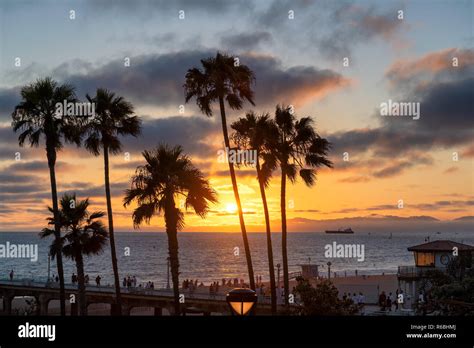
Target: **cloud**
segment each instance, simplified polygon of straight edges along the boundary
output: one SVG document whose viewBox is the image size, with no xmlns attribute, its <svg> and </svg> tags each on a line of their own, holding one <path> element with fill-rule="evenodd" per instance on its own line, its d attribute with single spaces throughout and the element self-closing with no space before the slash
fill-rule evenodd
<svg viewBox="0 0 474 348">
<path fill-rule="evenodd" d="M 221 46 L 225 47 L 231 50 L 237 51 L 254 49 L 260 45 L 266 43 L 272 43 L 272 36 L 270 32 L 266 31 L 257 31 L 255 32 L 245 32 L 236 34 L 232 33 L 223 35 L 220 40 Z"/>
<path fill-rule="evenodd" d="M 443 50 L 429 53 L 421 57 L 410 59 L 397 60 L 391 65 L 385 74 L 386 78 L 394 85 L 406 84 L 415 81 L 420 85 L 420 80 L 423 81 L 432 77 L 439 73 L 444 73 L 445 77 L 448 77 L 446 72 L 455 75 L 459 74 L 464 75 L 468 72 L 473 70 L 474 64 L 474 50 L 470 49 L 450 48 Z M 458 66 L 453 66 L 453 58 L 458 58 Z"/>
<path fill-rule="evenodd" d="M 171 146 L 176 145 L 181 145 L 185 153 L 193 156 L 204 157 L 212 156 L 216 155 L 216 150 L 212 142 L 215 136 L 220 136 L 221 126 L 219 122 L 210 118 L 203 116 L 172 116 L 164 118 L 154 119 L 148 117 L 143 117 L 142 132 L 137 138 L 130 137 L 122 138 L 123 147 L 123 151 L 134 152 L 140 153 L 145 149 L 151 149 L 162 143 L 166 143 Z M 128 167 L 128 164 L 123 165 Z"/>
<path fill-rule="evenodd" d="M 236 170 L 235 173 L 237 177 L 242 178 L 249 178 L 257 180 L 256 179 L 256 171 L 254 170 Z M 228 177 L 230 176 L 228 168 L 227 170 L 222 170 L 212 171 L 210 174 L 214 177 Z"/>
<path fill-rule="evenodd" d="M 14 88 L 0 88 L 0 120 L 2 115 L 6 115 L 6 117 L 9 117 L 20 100 L 20 87 Z"/>
<path fill-rule="evenodd" d="M 19 161 L 7 167 L 3 172 L 8 172 L 16 174 L 16 175 L 21 174 L 21 175 L 26 174 L 33 173 L 37 174 L 40 173 L 49 175 L 49 170 L 46 158 L 46 155 L 44 160 L 23 161 Z M 68 163 L 61 161 L 57 161 L 55 167 L 56 173 L 63 172 L 67 172 L 77 167 Z"/>
<path fill-rule="evenodd" d="M 412 210 L 428 211 L 432 212 L 439 211 L 451 211 L 454 209 L 457 211 L 469 212 L 472 211 L 474 204 L 474 200 L 470 199 L 464 200 L 440 200 L 427 203 L 416 203 L 404 202 L 404 208 L 408 208 Z M 397 204 L 384 204 L 374 205 L 366 207 L 346 208 L 335 210 L 326 213 L 328 214 L 348 214 L 368 212 L 387 211 L 399 211 Z"/>
<path fill-rule="evenodd" d="M 474 78 L 457 71 L 447 74 L 446 69 L 453 69 L 449 66 L 443 64 L 444 70 L 433 62 L 436 67 L 432 80 L 424 83 L 422 88 L 416 84 L 408 88 L 403 79 L 394 83 L 392 87 L 396 87 L 400 94 L 400 101 L 420 102 L 420 119 L 414 120 L 409 117 L 382 117 L 376 114 L 372 117 L 380 117 L 380 126 L 373 128 L 365 128 L 342 131 L 327 135 L 333 146 L 333 153 L 336 159 L 336 170 L 340 156 L 344 152 L 348 152 L 353 157 L 368 155 L 376 156 L 380 161 L 378 167 L 372 170 L 373 175 L 379 178 L 392 177 L 418 165 L 431 165 L 434 161 L 423 154 L 429 151 L 451 149 L 466 157 L 472 155 L 472 140 L 474 136 L 474 110 L 473 106 L 474 94 Z M 428 57 L 438 57 L 454 50 L 445 50 L 440 52 L 435 52 L 410 63 L 406 71 L 415 71 L 423 68 L 418 63 L 425 61 Z M 359 167 L 369 169 L 368 163 L 352 161 L 340 164 L 346 170 Z M 474 63 L 465 69 L 474 69 Z M 405 159 L 393 162 L 395 157 Z M 398 64 L 398 69 L 404 69 Z M 393 163 L 384 163 L 389 160 Z M 431 58 L 427 61 L 436 60 Z"/>
<path fill-rule="evenodd" d="M 200 67 L 200 60 L 215 55 L 217 50 L 197 50 L 176 52 L 158 55 L 154 54 L 135 56 L 130 57 L 130 67 L 125 67 L 123 59 L 112 60 L 99 67 L 92 68 L 83 62 L 77 63 L 88 72 L 71 73 L 70 65 L 65 63 L 53 70 L 58 73 L 52 77 L 71 84 L 76 87 L 76 91 L 79 98 L 83 98 L 86 93 L 93 94 L 98 87 L 107 88 L 132 101 L 137 107 L 146 105 L 160 108 L 165 107 L 173 108 L 177 110 L 179 106 L 185 103 L 183 86 L 187 70 L 193 67 Z M 296 105 L 301 105 L 314 99 L 326 96 L 330 92 L 345 87 L 349 84 L 350 80 L 329 69 L 320 69 L 310 66 L 302 66 L 284 67 L 281 61 L 271 56 L 248 54 L 239 55 L 241 64 L 247 64 L 256 74 L 255 99 L 258 106 L 269 106 L 273 107 L 278 103 L 286 103 Z M 8 120 L 19 95 L 19 86 L 11 89 L 0 90 L 0 100 L 4 99 L 6 103 L 5 110 L 0 116 Z M 185 107 L 196 111 L 194 100 Z"/>
<path fill-rule="evenodd" d="M 459 167 L 455 167 L 453 166 L 448 168 L 442 173 L 446 174 L 450 174 L 458 171 L 459 169 Z"/>
<path fill-rule="evenodd" d="M 397 18 L 397 10 L 402 10 L 403 6 L 381 10 L 375 6 L 348 1 L 343 2 L 335 1 L 278 0 L 270 2 L 270 5 L 257 12 L 254 16 L 254 21 L 259 27 L 272 29 L 272 34 L 280 40 L 289 41 L 296 45 L 300 43 L 305 45 L 306 50 L 314 50 L 326 58 L 331 60 L 335 58 L 350 57 L 354 48 L 375 39 L 383 39 L 383 41 L 398 44 L 401 40 L 397 35 L 403 27 L 408 28 L 407 24 Z M 289 10 L 294 11 L 294 20 L 289 19 Z M 299 40 L 294 40 L 295 36 Z"/>
<path fill-rule="evenodd" d="M 461 156 L 466 157 L 474 157 L 474 145 L 470 145 L 469 147 L 464 150 L 461 154 Z"/>
<path fill-rule="evenodd" d="M 375 171 L 372 175 L 377 178 L 384 178 L 397 176 L 403 172 L 407 169 L 411 168 L 418 165 L 432 165 L 434 160 L 430 157 L 425 157 L 411 156 L 410 160 L 405 160 L 392 162 L 387 166 L 379 170 Z"/>
<path fill-rule="evenodd" d="M 192 11 L 196 11 L 215 14 L 229 11 L 240 6 L 244 6 L 249 9 L 252 9 L 253 5 L 251 1 L 233 1 L 211 0 L 202 0 L 198 1 L 192 0 L 175 0 L 171 2 L 167 0 L 136 0 L 131 3 L 130 1 L 122 0 L 115 1 L 107 0 L 90 0 L 85 2 L 96 12 L 111 12 L 116 11 L 128 14 L 135 13 L 140 13 L 147 16 L 170 11 L 176 11 L 176 17 L 179 10 Z"/>
<path fill-rule="evenodd" d="M 352 183 L 369 182 L 371 179 L 369 177 L 363 176 L 350 176 L 352 177 L 347 177 L 339 180 L 339 182 L 346 183 Z"/>
</svg>

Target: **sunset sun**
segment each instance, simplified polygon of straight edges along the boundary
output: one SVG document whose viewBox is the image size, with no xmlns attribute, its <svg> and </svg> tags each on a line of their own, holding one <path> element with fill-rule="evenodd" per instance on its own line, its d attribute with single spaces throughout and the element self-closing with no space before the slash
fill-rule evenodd
<svg viewBox="0 0 474 348">
<path fill-rule="evenodd" d="M 227 213 L 235 213 L 237 211 L 237 207 L 235 203 L 228 203 L 227 205 L 226 203 L 225 209 Z"/>
</svg>

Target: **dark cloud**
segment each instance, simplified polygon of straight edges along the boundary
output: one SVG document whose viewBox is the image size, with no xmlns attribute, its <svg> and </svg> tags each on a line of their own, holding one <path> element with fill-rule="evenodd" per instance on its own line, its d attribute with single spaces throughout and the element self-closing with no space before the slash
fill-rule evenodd
<svg viewBox="0 0 474 348">
<path fill-rule="evenodd" d="M 123 147 L 123 151 L 140 153 L 145 149 L 151 149 L 162 143 L 166 143 L 170 145 L 181 145 L 186 154 L 204 157 L 216 155 L 216 151 L 210 141 L 213 136 L 221 133 L 221 127 L 219 123 L 212 119 L 204 116 L 171 116 L 171 117 L 155 119 L 145 118 L 142 127 L 142 133 L 136 138 L 128 137 L 122 139 Z M 130 163 L 122 165 L 127 167 Z"/>
<path fill-rule="evenodd" d="M 229 11 L 235 8 L 244 8 L 248 10 L 252 10 L 254 3 L 248 0 L 233 1 L 211 0 L 176 0 L 172 1 L 164 0 L 136 0 L 132 2 L 125 0 L 90 0 L 85 2 L 93 12 L 100 13 L 106 12 L 109 13 L 117 12 L 124 13 L 128 15 L 137 13 L 147 17 L 158 14 L 168 13 L 172 11 L 176 12 L 176 17 L 179 10 L 195 12 L 201 12 L 217 14 Z"/>
<path fill-rule="evenodd" d="M 405 8 L 401 5 L 382 11 L 373 5 L 350 1 L 325 1 L 289 0 L 277 0 L 271 2 L 269 6 L 256 13 L 254 21 L 263 28 L 271 28 L 274 36 L 280 36 L 287 41 L 296 37 L 300 38 L 291 42 L 296 45 L 304 44 L 306 49 L 314 49 L 320 54 L 329 59 L 350 57 L 354 48 L 371 40 L 380 39 L 389 42 L 397 40 L 396 35 L 402 26 L 406 26 L 405 22 L 397 19 L 397 11 Z M 290 10 L 294 11 L 294 20 L 288 18 Z"/>
<path fill-rule="evenodd" d="M 130 67 L 125 67 L 123 59 L 114 60 L 96 68 L 90 69 L 87 73 L 69 74 L 71 70 L 67 64 L 57 68 L 58 74 L 52 77 L 76 87 L 77 95 L 82 99 L 86 93 L 93 94 L 98 87 L 107 88 L 130 100 L 138 106 L 145 104 L 158 107 L 170 107 L 178 110 L 179 106 L 185 103 L 183 86 L 187 70 L 193 67 L 200 67 L 200 60 L 215 55 L 217 50 L 201 50 L 197 51 L 184 51 L 159 55 L 145 55 L 130 57 Z M 326 69 L 320 69 L 310 66 L 297 66 L 286 68 L 275 57 L 247 54 L 243 54 L 239 56 L 241 63 L 250 67 L 256 75 L 255 100 L 258 106 L 269 106 L 273 107 L 278 103 L 285 103 L 299 105 L 315 98 L 322 97 L 331 91 L 346 86 L 350 81 L 334 71 Z M 5 107 L 9 114 L 0 114 L 6 119 L 10 119 L 14 98 L 18 91 L 18 87 L 0 90 L 0 98 L 12 101 Z M 195 102 L 191 101 L 186 107 L 196 111 Z M 83 61 L 79 66 L 86 67 Z"/>
<path fill-rule="evenodd" d="M 19 86 L 14 88 L 0 88 L 0 119 L 6 119 L 10 118 L 15 106 L 19 103 L 20 99 L 20 90 Z"/>
<path fill-rule="evenodd" d="M 29 183 L 33 182 L 38 179 L 37 177 L 33 176 L 18 176 L 17 174 L 13 173 L 5 172 L 7 171 L 3 170 L 0 173 L 0 184 L 2 187 L 10 184 L 14 184 L 15 185 L 25 183 Z"/>
<path fill-rule="evenodd" d="M 413 167 L 421 165 L 432 165 L 434 162 L 432 158 L 427 156 L 422 156 L 418 155 L 410 155 L 408 160 L 396 161 L 391 161 L 389 165 L 379 170 L 373 171 L 372 175 L 377 178 L 383 178 L 392 177 L 400 174 L 406 170 Z"/>
<path fill-rule="evenodd" d="M 450 211 L 455 208 L 458 211 L 467 211 L 472 210 L 471 206 L 474 206 L 474 200 L 452 200 L 448 201 L 444 200 L 427 203 L 422 203 L 410 204 L 410 202 L 404 202 L 404 207 L 417 210 L 428 211 L 435 211 L 439 210 L 446 211 Z M 360 212 L 375 211 L 399 210 L 398 206 L 394 203 L 395 204 L 383 204 L 366 207 L 354 208 L 346 208 L 334 211 L 327 212 L 331 214 L 336 213 L 344 213 L 344 214 Z"/>
<path fill-rule="evenodd" d="M 68 185 L 66 189 L 60 186 L 58 190 L 58 195 L 61 196 L 67 193 L 76 193 L 76 196 L 82 199 L 89 197 L 97 198 L 98 197 L 105 197 L 105 189 L 103 185 L 93 185 L 85 186 L 69 187 L 72 185 Z M 124 191 L 130 187 L 130 182 L 112 182 L 110 185 L 112 197 L 123 197 Z"/>
<path fill-rule="evenodd" d="M 339 182 L 346 183 L 352 183 L 369 182 L 371 179 L 369 177 L 363 176 L 350 176 L 352 177 L 347 177 L 339 180 Z"/>
<path fill-rule="evenodd" d="M 380 128 L 360 129 L 333 133 L 327 136 L 333 145 L 333 152 L 339 156 L 346 151 L 352 154 L 358 154 L 370 152 L 379 158 L 391 159 L 395 156 L 408 156 L 414 152 L 427 151 L 439 149 L 454 149 L 460 151 L 472 145 L 474 134 L 473 102 L 474 98 L 474 78 L 462 78 L 448 82 L 432 81 L 421 90 L 405 92 L 407 98 L 402 101 L 420 101 L 421 116 L 419 120 L 414 120 L 410 117 L 383 117 Z M 377 176 L 386 177 L 413 166 L 413 164 L 407 161 L 397 164 L 398 168 L 394 167 L 381 169 Z M 431 164 L 424 161 L 417 160 L 417 164 Z"/>
<path fill-rule="evenodd" d="M 261 44 L 267 43 L 271 43 L 272 39 L 272 35 L 266 31 L 258 31 L 256 32 L 247 33 L 229 34 L 225 34 L 221 37 L 220 42 L 222 46 L 234 51 L 249 50 L 253 49 L 257 47 Z"/>
</svg>

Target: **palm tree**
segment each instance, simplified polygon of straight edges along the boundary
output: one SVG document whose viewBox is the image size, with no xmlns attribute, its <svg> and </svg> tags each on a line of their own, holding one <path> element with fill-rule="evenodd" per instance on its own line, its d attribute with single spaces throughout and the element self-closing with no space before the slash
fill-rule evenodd
<svg viewBox="0 0 474 348">
<path fill-rule="evenodd" d="M 286 182 L 288 178 L 291 183 L 296 183 L 298 173 L 306 185 L 310 187 L 316 183 L 317 169 L 322 166 L 332 167 L 332 162 L 326 157 L 330 148 L 330 144 L 327 139 L 320 137 L 315 131 L 312 118 L 306 117 L 297 120 L 290 107 L 276 106 L 275 121 L 277 131 L 270 146 L 274 155 L 264 164 L 265 170 L 270 172 L 279 165 L 281 172 L 281 195 L 280 199 L 282 232 L 282 248 L 285 304 L 288 305 L 289 285 L 289 277 L 287 247 L 286 197 Z"/>
<path fill-rule="evenodd" d="M 79 314 L 83 316 L 87 315 L 87 307 L 84 271 L 84 265 L 83 256 L 86 255 L 100 254 L 105 246 L 107 241 L 108 235 L 106 228 L 99 219 L 106 215 L 102 212 L 88 213 L 89 200 L 87 199 L 77 202 L 75 193 L 71 195 L 65 194 L 60 201 L 61 208 L 59 213 L 60 217 L 60 225 L 64 232 L 59 244 L 55 239 L 50 248 L 50 253 L 53 258 L 62 254 L 76 263 L 78 279 L 78 290 Z M 44 228 L 40 234 L 41 239 L 54 234 L 55 230 Z M 50 225 L 54 225 L 57 220 L 53 217 L 48 219 Z M 49 207 L 50 212 L 55 212 Z"/>
<path fill-rule="evenodd" d="M 230 145 L 227 127 L 225 105 L 225 101 L 232 110 L 240 110 L 245 100 L 255 105 L 253 100 L 254 94 L 251 86 L 255 79 L 252 71 L 245 65 L 236 64 L 235 58 L 218 52 L 216 56 L 201 60 L 203 70 L 196 68 L 189 69 L 186 75 L 186 81 L 184 85 L 186 103 L 195 96 L 198 107 L 206 116 L 212 116 L 212 103 L 218 101 L 220 109 L 222 127 L 225 147 L 229 149 Z M 233 162 L 228 161 L 229 169 L 242 233 L 251 288 L 255 291 L 255 282 L 252 262 L 248 240 L 237 183 Z"/>
<path fill-rule="evenodd" d="M 185 208 L 192 208 L 197 215 L 204 218 L 209 209 L 209 204 L 217 202 L 216 192 L 211 187 L 209 183 L 198 169 L 194 167 L 190 159 L 182 153 L 182 147 L 176 146 L 171 148 L 166 145 L 159 145 L 155 150 L 142 152 L 146 164 L 137 168 L 132 180 L 131 188 L 127 190 L 124 199 L 124 207 L 135 201 L 138 205 L 132 214 L 135 229 L 145 222 L 149 224 L 152 217 L 163 212 L 168 240 L 168 247 L 174 295 L 174 309 L 175 315 L 180 315 L 179 288 L 179 268 L 177 232 L 185 226 L 184 213 L 175 205 L 175 200 L 181 197 L 185 199 Z"/>
<path fill-rule="evenodd" d="M 57 152 L 62 149 L 64 140 L 68 142 L 75 142 L 78 146 L 80 143 L 80 135 L 77 131 L 77 119 L 73 117 L 57 117 L 56 112 L 56 104 L 66 102 L 76 102 L 77 100 L 72 86 L 66 84 L 58 85 L 58 83 L 50 78 L 44 78 L 22 88 L 21 91 L 21 102 L 16 106 L 12 116 L 12 127 L 15 132 L 20 131 L 19 140 L 19 145 L 24 146 L 26 139 L 31 147 L 38 147 L 41 139 L 44 137 L 47 158 L 49 170 L 52 199 L 52 205 L 56 223 L 54 233 L 57 242 L 60 242 L 60 227 L 58 221 L 58 204 L 55 168 L 57 156 Z M 60 286 L 60 305 L 61 315 L 65 316 L 65 301 L 64 278 L 62 256 L 59 254 L 56 259 Z"/>
<path fill-rule="evenodd" d="M 88 101 L 95 104 L 96 116 L 90 119 L 83 130 L 87 137 L 84 143 L 87 150 L 97 157 L 103 149 L 104 161 L 105 193 L 106 197 L 108 221 L 112 262 L 116 297 L 116 315 L 121 315 L 122 310 L 121 305 L 120 280 L 116 252 L 110 187 L 109 170 L 109 153 L 116 154 L 121 151 L 121 145 L 118 135 L 131 135 L 137 137 L 140 133 L 140 121 L 137 116 L 132 116 L 133 112 L 133 105 L 122 98 L 107 90 L 98 88 L 94 97 L 87 96 Z"/>
<path fill-rule="evenodd" d="M 277 305 L 275 276 L 271 233 L 269 213 L 265 189 L 268 185 L 272 172 L 263 172 L 260 163 L 260 158 L 267 159 L 273 155 L 267 145 L 270 141 L 271 137 L 275 135 L 275 126 L 269 115 L 265 114 L 257 116 L 252 112 L 248 112 L 245 118 L 241 118 L 237 121 L 231 124 L 231 128 L 235 130 L 231 137 L 240 149 L 244 149 L 250 151 L 256 151 L 256 162 L 254 163 L 257 174 L 264 212 L 266 228 L 267 249 L 269 268 L 271 295 L 272 314 L 276 314 Z"/>
</svg>

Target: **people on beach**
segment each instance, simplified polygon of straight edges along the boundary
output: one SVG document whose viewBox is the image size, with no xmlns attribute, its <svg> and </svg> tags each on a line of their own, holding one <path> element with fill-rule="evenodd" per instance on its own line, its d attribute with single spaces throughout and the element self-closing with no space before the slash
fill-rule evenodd
<svg viewBox="0 0 474 348">
<path fill-rule="evenodd" d="M 95 280 L 96 282 L 96 284 L 99 288 L 101 284 L 100 283 L 101 279 L 100 275 L 98 275 Z"/>
<path fill-rule="evenodd" d="M 356 293 L 353 293 L 353 294 L 351 298 L 353 303 L 356 304 L 358 303 L 358 298 Z"/>
<path fill-rule="evenodd" d="M 75 273 L 73 273 L 71 277 L 72 284 L 76 284 L 77 282 L 77 277 Z"/>
<path fill-rule="evenodd" d="M 425 301 L 423 291 L 420 290 L 418 298 L 418 302 L 421 304 L 423 304 Z"/>
<path fill-rule="evenodd" d="M 387 297 L 386 302 L 386 306 L 389 312 L 391 312 L 391 309 L 393 301 L 392 293 L 390 292 L 388 296 Z"/>
<path fill-rule="evenodd" d="M 14 272 L 13 269 L 12 269 L 9 274 L 10 281 L 12 281 L 14 276 Z"/>
<path fill-rule="evenodd" d="M 398 310 L 399 300 L 398 302 L 399 289 L 396 289 L 394 303 L 396 312 Z"/>
<path fill-rule="evenodd" d="M 381 311 L 385 311 L 387 303 L 386 304 L 387 297 L 385 293 L 385 291 L 381 291 L 383 292 L 379 295 L 379 304 Z"/>
</svg>

